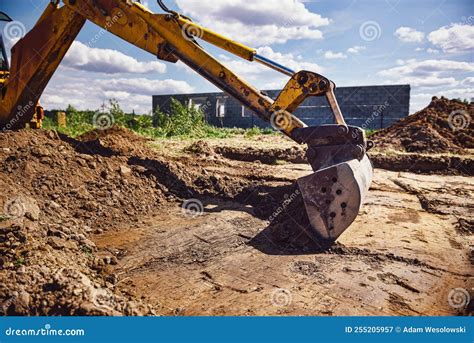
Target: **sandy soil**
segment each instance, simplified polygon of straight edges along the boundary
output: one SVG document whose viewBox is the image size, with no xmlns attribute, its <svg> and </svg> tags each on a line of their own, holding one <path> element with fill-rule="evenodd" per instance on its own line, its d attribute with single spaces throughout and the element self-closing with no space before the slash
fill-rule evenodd
<svg viewBox="0 0 474 343">
<path fill-rule="evenodd" d="M 43 131 L 8 132 L 0 135 L 0 206 L 5 212 L 0 218 L 0 313 L 10 315 L 390 315 L 451 315 L 472 313 L 474 267 L 473 236 L 474 181 L 468 169 L 448 171 L 451 175 L 419 174 L 378 169 L 365 205 L 356 221 L 331 248 L 325 246 L 308 232 L 307 220 L 300 197 L 296 196 L 294 180 L 311 172 L 307 164 L 300 164 L 304 151 L 283 137 L 275 135 L 242 139 L 194 141 L 147 141 L 123 130 L 93 133 L 83 141 Z M 194 216 L 181 208 L 193 198 L 203 204 L 203 214 Z M 472 162 L 472 155 L 462 157 Z"/>
<path fill-rule="evenodd" d="M 154 216 L 137 226 L 126 226 L 92 238 L 99 247 L 120 256 L 119 263 L 109 271 L 127 292 L 146 299 L 159 308 L 159 312 L 168 315 L 437 315 L 450 315 L 460 313 L 448 303 L 452 288 L 471 289 L 474 285 L 472 261 L 472 216 L 474 184 L 471 177 L 420 175 L 405 172 L 399 173 L 376 169 L 374 181 L 365 206 L 356 221 L 330 250 L 324 249 L 312 238 L 307 237 L 296 222 L 292 229 L 282 229 L 254 212 L 260 205 L 221 200 L 217 198 L 200 198 L 205 207 L 204 214 L 192 218 L 183 213 L 179 203 L 162 207 Z M 299 177 L 311 173 L 310 167 L 300 164 L 263 165 L 259 163 L 228 160 L 224 167 L 208 164 L 207 168 L 218 177 L 242 175 L 242 171 L 259 169 L 259 183 L 270 194 L 281 194 L 279 190 L 290 184 Z M 459 228 L 459 217 L 469 221 L 467 232 Z M 240 141 L 236 141 L 238 151 L 251 149 Z M 177 142 L 174 153 L 177 159 L 183 143 Z M 275 138 L 267 138 L 267 143 L 275 148 Z M 234 143 L 226 141 L 227 153 Z M 265 149 L 265 142 L 260 141 L 258 149 Z M 282 139 L 281 149 L 288 148 Z"/>
</svg>

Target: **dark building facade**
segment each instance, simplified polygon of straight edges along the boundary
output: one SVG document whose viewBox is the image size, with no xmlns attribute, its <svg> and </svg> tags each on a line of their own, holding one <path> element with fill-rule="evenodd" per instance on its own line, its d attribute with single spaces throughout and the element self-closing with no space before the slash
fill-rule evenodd
<svg viewBox="0 0 474 343">
<path fill-rule="evenodd" d="M 381 86 L 339 87 L 335 92 L 342 112 L 348 124 L 370 129 L 378 129 L 386 127 L 409 114 L 410 92 L 410 85 L 388 85 Z M 270 124 L 255 116 L 251 111 L 244 107 L 237 101 L 225 93 L 199 93 L 195 94 L 159 95 L 153 96 L 153 109 L 159 108 L 162 112 L 169 113 L 170 109 L 171 98 L 175 98 L 188 106 L 195 106 L 201 108 L 210 124 L 219 127 L 227 127 L 250 128 L 254 126 L 263 128 L 270 127 Z M 309 126 L 313 126 L 334 123 L 334 118 L 326 101 L 325 97 L 310 97 L 298 109 L 295 114 Z M 264 91 L 274 99 L 279 94 L 279 90 Z"/>
</svg>

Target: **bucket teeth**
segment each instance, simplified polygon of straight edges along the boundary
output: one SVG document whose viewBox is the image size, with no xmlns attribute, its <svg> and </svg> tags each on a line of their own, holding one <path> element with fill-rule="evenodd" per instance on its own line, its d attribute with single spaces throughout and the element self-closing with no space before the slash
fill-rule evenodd
<svg viewBox="0 0 474 343">
<path fill-rule="evenodd" d="M 361 207 L 371 182 L 373 174 L 372 165 L 366 154 L 361 160 L 355 159 L 333 165 L 319 170 L 307 176 L 301 178 L 297 180 L 305 205 L 307 214 L 312 227 L 320 238 L 331 241 L 335 241 L 352 223 L 355 219 Z"/>
<path fill-rule="evenodd" d="M 329 241 L 335 241 L 354 221 L 360 209 L 371 182 L 373 174 L 373 169 L 371 163 L 366 154 L 367 149 L 371 147 L 371 143 L 366 140 L 364 130 L 356 126 L 335 125 L 331 124 L 297 129 L 293 133 L 295 140 L 308 144 L 306 156 L 313 169 L 314 173 L 297 180 L 302 196 L 310 223 L 313 229 L 311 233 Z"/>
</svg>

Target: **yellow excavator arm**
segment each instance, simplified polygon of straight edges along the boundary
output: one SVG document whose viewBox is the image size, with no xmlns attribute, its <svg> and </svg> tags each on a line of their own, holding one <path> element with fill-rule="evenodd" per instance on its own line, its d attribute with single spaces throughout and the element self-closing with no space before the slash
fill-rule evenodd
<svg viewBox="0 0 474 343">
<path fill-rule="evenodd" d="M 154 55 L 159 59 L 173 63 L 181 61 L 219 88 L 233 97 L 250 109 L 259 117 L 271 123 L 296 142 L 308 144 L 307 157 L 315 173 L 298 180 L 299 185 L 310 221 L 316 233 L 323 238 L 334 241 L 355 219 L 371 181 L 372 168 L 365 151 L 371 146 L 366 140 L 363 129 L 346 125 L 334 95 L 335 84 L 323 76 L 311 71 L 294 71 L 257 54 L 256 50 L 222 36 L 195 23 L 189 18 L 167 8 L 162 1 L 157 0 L 165 14 L 155 14 L 138 2 L 127 0 L 62 0 L 52 0 L 33 28 L 11 50 L 12 59 L 9 74 L 1 85 L 0 108 L 0 130 L 22 128 L 34 118 L 37 104 L 43 91 L 84 24 L 88 20 L 128 42 Z M 237 75 L 203 49 L 198 43 L 199 38 L 248 61 L 260 63 L 290 77 L 287 84 L 275 100 L 270 98 Z M 335 125 L 308 127 L 293 114 L 300 104 L 309 96 L 325 96 L 335 118 Z"/>
</svg>

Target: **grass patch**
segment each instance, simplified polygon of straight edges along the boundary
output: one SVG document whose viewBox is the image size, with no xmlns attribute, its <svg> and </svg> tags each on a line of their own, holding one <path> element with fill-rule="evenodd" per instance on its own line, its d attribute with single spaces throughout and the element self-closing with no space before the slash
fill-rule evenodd
<svg viewBox="0 0 474 343">
<path fill-rule="evenodd" d="M 23 265 L 25 265 L 26 261 L 23 257 L 21 257 L 17 259 L 14 263 L 15 267 L 19 267 Z"/>
<path fill-rule="evenodd" d="M 69 105 L 65 111 L 67 114 L 67 127 L 58 127 L 54 119 L 50 116 L 45 118 L 42 126 L 46 129 L 55 130 L 73 137 L 79 136 L 94 129 L 113 124 L 122 127 L 130 129 L 138 134 L 149 138 L 158 139 L 179 138 L 179 139 L 214 138 L 228 138 L 238 136 L 242 136 L 246 138 L 252 138 L 259 135 L 276 134 L 276 132 L 270 128 L 263 129 L 255 127 L 249 129 L 233 128 L 218 128 L 207 123 L 203 112 L 199 109 L 192 107 L 188 107 L 172 97 L 171 101 L 170 114 L 163 112 L 158 109 L 151 115 L 138 115 L 131 113 L 125 113 L 120 107 L 116 99 L 109 100 L 108 106 L 103 106 L 100 111 L 80 111 Z"/>
<path fill-rule="evenodd" d="M 378 131 L 375 129 L 365 129 L 366 137 L 370 137 L 371 136 Z"/>
</svg>

